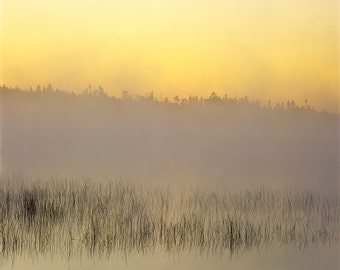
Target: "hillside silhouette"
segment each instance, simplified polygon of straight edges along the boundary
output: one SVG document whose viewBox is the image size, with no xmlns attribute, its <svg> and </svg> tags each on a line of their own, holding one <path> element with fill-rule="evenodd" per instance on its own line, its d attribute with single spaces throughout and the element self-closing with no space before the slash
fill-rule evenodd
<svg viewBox="0 0 340 270">
<path fill-rule="evenodd" d="M 1 137 L 2 143 L 1 154 L 2 172 L 7 173 L 33 173 L 64 174 L 80 176 L 108 176 L 160 182 L 214 183 L 225 184 L 231 187 L 269 185 L 273 187 L 305 187 L 332 190 L 337 189 L 339 157 L 338 134 L 339 116 L 331 113 L 315 111 L 306 101 L 303 105 L 298 105 L 292 100 L 276 104 L 269 103 L 262 105 L 257 101 L 250 101 L 247 97 L 235 98 L 226 96 L 220 97 L 214 92 L 207 98 L 192 96 L 185 98 L 176 96 L 158 100 L 152 92 L 134 97 L 128 91 L 123 91 L 120 98 L 108 96 L 102 87 L 95 89 L 88 88 L 81 94 L 65 92 L 49 86 L 25 91 L 18 88 L 1 87 Z"/>
</svg>

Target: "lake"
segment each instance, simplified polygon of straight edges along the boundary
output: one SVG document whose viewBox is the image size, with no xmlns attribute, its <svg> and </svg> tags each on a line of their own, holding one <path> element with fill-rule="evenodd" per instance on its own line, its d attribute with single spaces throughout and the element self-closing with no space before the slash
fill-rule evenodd
<svg viewBox="0 0 340 270">
<path fill-rule="evenodd" d="M 255 189 L 251 190 L 231 190 L 219 187 L 203 188 L 199 186 L 179 189 L 175 187 L 139 184 L 131 181 L 95 180 L 73 180 L 66 177 L 29 179 L 23 176 L 14 176 L 7 178 L 3 176 L 0 186 L 1 213 L 0 228 L 0 246 L 2 254 L 3 269 L 94 269 L 138 269 L 226 269 L 279 269 L 338 269 L 338 246 L 340 215 L 340 197 L 338 193 L 321 194 L 316 191 Z"/>
</svg>

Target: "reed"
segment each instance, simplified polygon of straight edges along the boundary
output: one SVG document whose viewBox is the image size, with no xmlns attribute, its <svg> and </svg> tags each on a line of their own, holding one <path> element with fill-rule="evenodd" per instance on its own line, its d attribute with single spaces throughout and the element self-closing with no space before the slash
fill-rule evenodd
<svg viewBox="0 0 340 270">
<path fill-rule="evenodd" d="M 337 245 L 339 237 L 340 213 L 340 195 L 335 193 L 325 196 L 313 191 L 294 192 L 288 191 L 247 190 L 240 192 L 230 192 L 226 189 L 204 190 L 198 188 L 179 192 L 170 188 L 138 185 L 127 181 L 102 181 L 98 182 L 89 180 L 76 181 L 61 177 L 57 177 L 29 179 L 23 176 L 2 176 L 0 183 L 0 251 L 2 260 L 14 259 L 19 256 L 34 256 L 61 254 L 67 259 L 83 255 L 109 258 L 112 254 L 119 252 L 128 256 L 137 253 L 153 253 L 156 249 L 171 253 L 186 250 L 201 253 L 234 255 L 249 249 L 268 247 L 272 245 L 305 248 L 312 245 Z"/>
</svg>

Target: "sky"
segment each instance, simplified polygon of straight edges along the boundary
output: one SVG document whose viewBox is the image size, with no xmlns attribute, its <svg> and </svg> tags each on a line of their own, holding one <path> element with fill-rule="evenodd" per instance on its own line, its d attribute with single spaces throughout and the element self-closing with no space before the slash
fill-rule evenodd
<svg viewBox="0 0 340 270">
<path fill-rule="evenodd" d="M 123 90 L 139 95 L 153 90 L 156 97 L 197 95 L 208 96 L 213 90 L 222 96 L 247 96 L 253 100 L 257 99 L 265 103 L 269 99 L 275 102 L 293 99 L 300 105 L 306 100 L 317 109 L 339 113 L 339 20 L 338 15 L 340 7 L 335 0 L 135 0 L 81 0 L 1 0 L 1 28 L 0 83 L 25 88 L 50 84 L 60 89 L 80 93 L 90 84 L 94 87 L 101 85 L 109 95 L 119 96 Z"/>
</svg>

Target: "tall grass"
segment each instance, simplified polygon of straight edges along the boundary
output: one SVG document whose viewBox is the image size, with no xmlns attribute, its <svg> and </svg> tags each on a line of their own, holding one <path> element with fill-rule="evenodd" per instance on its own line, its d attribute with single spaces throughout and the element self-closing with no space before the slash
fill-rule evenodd
<svg viewBox="0 0 340 270">
<path fill-rule="evenodd" d="M 2 259 L 12 259 L 19 256 L 33 256 L 61 254 L 66 258 L 70 258 L 83 255 L 108 257 L 117 251 L 129 256 L 135 253 L 152 253 L 157 249 L 166 252 L 179 252 L 183 250 L 190 250 L 201 253 L 226 254 L 234 254 L 252 248 L 260 248 L 276 245 L 304 248 L 311 245 L 336 245 L 339 237 L 340 213 L 340 195 L 335 193 L 327 196 L 310 191 L 301 192 L 253 190 L 232 193 L 225 189 L 208 190 L 194 189 L 179 192 L 169 188 L 139 185 L 124 181 L 73 181 L 66 178 L 36 179 L 15 176 L 9 177 L 2 176 L 0 184 L 0 250 Z"/>
</svg>

